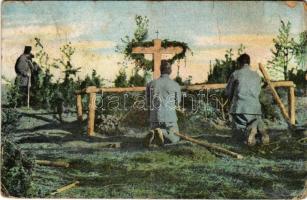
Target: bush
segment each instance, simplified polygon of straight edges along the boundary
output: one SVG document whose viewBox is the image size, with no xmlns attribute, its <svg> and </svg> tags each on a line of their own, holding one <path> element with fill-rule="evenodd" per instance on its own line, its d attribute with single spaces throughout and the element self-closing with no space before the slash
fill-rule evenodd
<svg viewBox="0 0 307 200">
<path fill-rule="evenodd" d="M 1 114 L 2 118 L 1 137 L 2 135 L 1 150 L 2 148 L 1 182 L 6 189 L 10 195 L 17 197 L 29 197 L 37 195 L 37 191 L 32 182 L 32 173 L 35 163 L 34 157 L 30 154 L 23 153 L 16 145 L 12 140 L 10 136 L 12 132 L 14 132 L 18 122 L 20 118 L 20 114 L 16 110 L 12 109 L 3 109 Z"/>
<path fill-rule="evenodd" d="M 125 69 L 121 69 L 119 72 L 119 73 L 116 77 L 114 83 L 116 88 L 117 87 L 128 87 L 127 75 Z"/>
<path fill-rule="evenodd" d="M 225 55 L 225 59 L 216 59 L 215 62 L 212 67 L 211 62 L 210 65 L 210 69 L 208 77 L 208 83 L 227 83 L 230 76 L 237 68 L 237 64 L 236 59 L 233 58 L 233 49 L 228 49 L 230 50 L 227 50 Z M 242 44 L 241 44 L 237 51 L 237 55 L 239 56 L 244 52 L 245 48 Z"/>
</svg>

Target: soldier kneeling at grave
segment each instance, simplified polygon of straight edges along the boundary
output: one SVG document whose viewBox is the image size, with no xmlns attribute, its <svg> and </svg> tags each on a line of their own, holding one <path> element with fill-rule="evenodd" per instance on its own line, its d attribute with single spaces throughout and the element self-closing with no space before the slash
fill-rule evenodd
<svg viewBox="0 0 307 200">
<path fill-rule="evenodd" d="M 155 145 L 162 146 L 167 143 L 177 143 L 180 139 L 175 133 L 179 131 L 177 122 L 176 107 L 180 105 L 181 99 L 181 93 L 179 84 L 173 80 L 169 76 L 172 71 L 171 65 L 167 60 L 162 60 L 160 68 L 161 74 L 160 78 L 152 81 L 147 84 L 146 91 L 147 107 L 149 111 L 149 116 L 150 126 L 151 130 L 144 140 L 144 144 L 147 148 Z"/>
<path fill-rule="evenodd" d="M 250 64 L 250 57 L 246 54 L 242 54 L 237 60 L 239 67 L 239 69 L 232 73 L 226 87 L 226 94 L 231 101 L 230 113 L 232 117 L 233 127 L 235 131 L 234 136 L 238 138 L 243 138 L 239 136 L 243 136 L 245 141 L 249 146 L 253 146 L 257 143 L 269 144 L 269 136 L 265 130 L 263 122 L 261 118 L 262 113 L 259 98 L 260 93 L 261 89 L 261 79 L 257 72 L 252 70 Z"/>
</svg>

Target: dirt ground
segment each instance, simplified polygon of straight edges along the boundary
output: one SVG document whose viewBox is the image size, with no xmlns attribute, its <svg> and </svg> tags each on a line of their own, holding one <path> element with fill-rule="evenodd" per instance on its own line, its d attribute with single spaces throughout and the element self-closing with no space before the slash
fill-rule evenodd
<svg viewBox="0 0 307 200">
<path fill-rule="evenodd" d="M 270 130 L 272 140 L 270 145 L 266 146 L 250 148 L 238 143 L 231 138 L 231 131 L 224 127 L 205 123 L 203 119 L 190 121 L 186 119 L 185 124 L 180 125 L 185 132 L 191 134 L 200 140 L 205 140 L 217 144 L 244 155 L 245 159 L 239 160 L 209 151 L 205 148 L 187 142 L 151 149 L 143 148 L 142 139 L 146 135 L 146 130 L 126 127 L 127 131 L 123 134 L 112 136 L 106 136 L 98 134 L 94 137 L 89 138 L 86 134 L 86 121 L 81 124 L 76 121 L 76 117 L 74 113 L 64 116 L 65 123 L 60 123 L 55 115 L 44 110 L 28 110 L 24 108 L 19 110 L 22 114 L 14 139 L 22 150 L 34 154 L 38 160 L 63 161 L 70 163 L 70 168 L 53 167 L 36 165 L 34 172 L 34 184 L 41 189 L 41 197 L 68 198 L 271 198 L 291 198 L 297 196 L 303 189 L 306 176 L 306 168 L 304 164 L 304 144 L 297 141 L 305 136 L 301 131 L 279 130 Z M 53 190 L 79 180 L 79 186 L 54 195 L 50 195 Z M 116 142 L 121 144 L 120 148 L 113 148 L 107 145 L 111 142 Z"/>
</svg>

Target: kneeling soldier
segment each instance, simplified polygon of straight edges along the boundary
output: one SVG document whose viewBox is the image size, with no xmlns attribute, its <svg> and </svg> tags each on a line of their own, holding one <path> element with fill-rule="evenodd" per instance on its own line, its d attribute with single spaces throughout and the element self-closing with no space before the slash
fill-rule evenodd
<svg viewBox="0 0 307 200">
<path fill-rule="evenodd" d="M 167 143 L 177 143 L 180 139 L 175 133 L 179 131 L 177 122 L 176 107 L 180 105 L 181 99 L 181 93 L 179 84 L 170 78 L 169 76 L 172 72 L 171 65 L 168 61 L 162 60 L 160 69 L 161 73 L 160 79 L 154 80 L 147 84 L 146 92 L 147 100 L 147 104 L 149 112 L 149 118 L 151 131 L 145 138 L 144 142 L 145 146 L 157 145 L 161 146 Z"/>
<path fill-rule="evenodd" d="M 257 72 L 252 70 L 250 64 L 250 57 L 246 54 L 242 54 L 237 60 L 240 69 L 233 72 L 228 82 L 226 89 L 226 94 L 231 101 L 231 106 L 230 110 L 234 127 L 233 128 L 242 133 L 243 132 L 247 140 L 247 144 L 251 146 L 255 145 L 257 141 L 256 136 L 260 136 L 261 143 L 268 144 L 269 142 L 269 137 L 264 128 L 264 125 L 261 118 L 261 106 L 259 101 L 259 97 L 261 88 L 261 79 Z"/>
</svg>

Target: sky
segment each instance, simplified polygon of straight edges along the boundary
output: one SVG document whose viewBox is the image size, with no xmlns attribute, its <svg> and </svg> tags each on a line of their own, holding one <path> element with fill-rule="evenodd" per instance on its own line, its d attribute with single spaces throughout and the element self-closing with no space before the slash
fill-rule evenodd
<svg viewBox="0 0 307 200">
<path fill-rule="evenodd" d="M 122 66 L 118 63 L 124 60 L 123 54 L 115 52 L 115 46 L 121 44 L 121 38 L 127 35 L 132 36 L 136 26 L 134 21 L 135 15 L 147 16 L 149 20 L 149 32 L 147 40 L 155 39 L 157 29 L 159 33 L 159 38 L 186 42 L 193 51 L 193 55 L 188 53 L 185 61 L 175 64 L 172 76 L 177 73 L 177 65 L 180 65 L 180 74 L 184 79 L 191 76 L 194 83 L 204 82 L 207 78 L 210 60 L 212 63 L 217 58 L 223 58 L 226 50 L 233 47 L 236 57 L 236 49 L 242 44 L 246 46 L 246 51 L 251 57 L 252 65 L 256 66 L 258 62 L 266 63 L 272 56 L 270 50 L 273 46 L 272 39 L 277 35 L 281 20 L 290 21 L 292 25 L 291 33 L 295 38 L 301 32 L 306 30 L 307 15 L 302 2 L 297 2 L 296 6 L 291 8 L 284 2 L 272 1 L 245 2 L 241 1 L 236 2 L 216 1 L 174 2 L 134 1 L 47 1 L 11 2 L 3 2 L 1 11 L 2 51 L 2 60 L 1 64 L 2 74 L 11 80 L 15 77 L 14 66 L 17 58 L 23 51 L 25 45 L 34 45 L 34 37 L 40 38 L 50 57 L 56 58 L 60 56 L 59 47 L 70 41 L 76 49 L 72 63 L 75 67 L 81 67 L 80 77 L 83 77 L 94 69 L 103 77 L 112 82 Z M 126 72 L 130 74 L 134 66 L 131 62 Z M 62 77 L 58 70 L 54 70 L 55 78 Z M 145 56 L 150 60 L 150 56 Z"/>
</svg>

